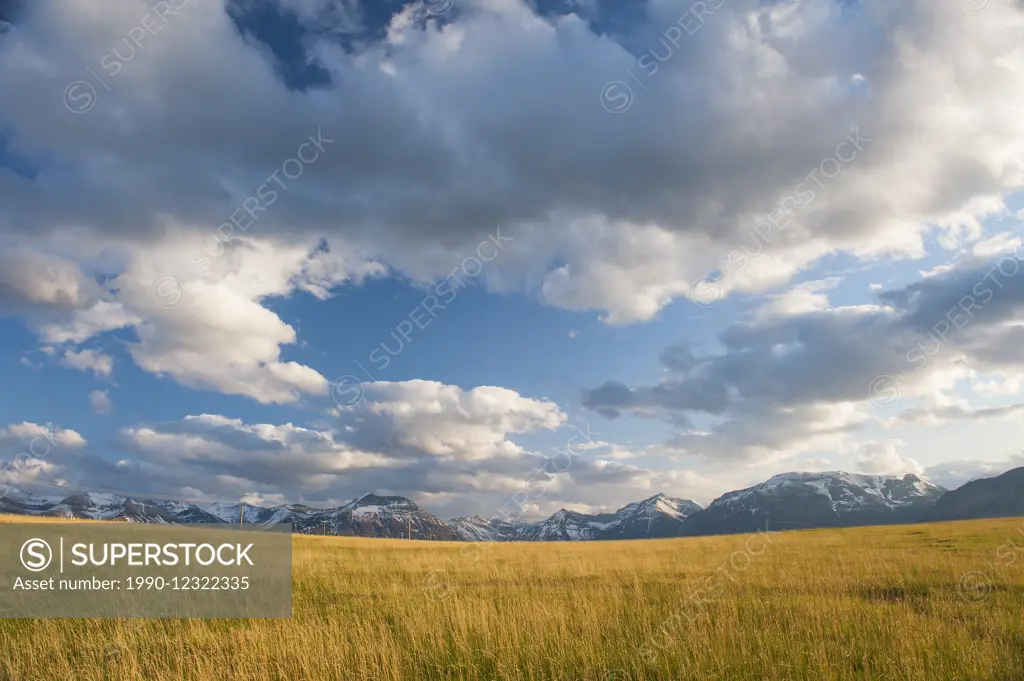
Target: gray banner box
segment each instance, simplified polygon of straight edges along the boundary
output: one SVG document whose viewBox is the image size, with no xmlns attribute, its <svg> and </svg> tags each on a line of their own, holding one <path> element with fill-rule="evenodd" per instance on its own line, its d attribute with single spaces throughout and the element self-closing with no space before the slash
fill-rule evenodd
<svg viewBox="0 0 1024 681">
<path fill-rule="evenodd" d="M 47 523 L 0 524 L 0 618 L 290 618 L 292 614 L 292 546 L 291 525 L 276 525 L 257 530 L 228 525 L 171 525 L 105 522 L 59 522 Z"/>
</svg>

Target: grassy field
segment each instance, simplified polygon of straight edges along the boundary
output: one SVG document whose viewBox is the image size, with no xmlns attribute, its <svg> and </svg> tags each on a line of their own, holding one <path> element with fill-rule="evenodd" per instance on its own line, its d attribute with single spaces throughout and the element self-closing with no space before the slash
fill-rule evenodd
<svg viewBox="0 0 1024 681">
<path fill-rule="evenodd" d="M 294 538 L 294 617 L 290 620 L 0 620 L 0 678 L 21 681 L 75 679 L 281 679 L 407 680 L 428 679 L 552 679 L 606 681 L 652 679 L 921 679 L 1024 679 L 1024 519 L 1011 519 L 925 525 L 775 533 L 759 535 L 610 543 L 481 545 L 319 537 Z"/>
</svg>

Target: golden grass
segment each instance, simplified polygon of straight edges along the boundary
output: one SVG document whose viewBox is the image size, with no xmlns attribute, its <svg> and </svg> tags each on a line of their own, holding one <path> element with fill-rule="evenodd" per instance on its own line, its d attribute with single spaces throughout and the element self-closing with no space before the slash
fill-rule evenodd
<svg viewBox="0 0 1024 681">
<path fill-rule="evenodd" d="M 621 679 L 908 679 L 1024 679 L 1024 520 L 1009 519 L 923 525 L 812 531 L 632 542 L 482 545 L 320 537 L 294 537 L 294 617 L 290 620 L 0 620 L 0 678 L 20 681 L 72 679 L 337 680 L 550 679 L 609 681 Z"/>
</svg>

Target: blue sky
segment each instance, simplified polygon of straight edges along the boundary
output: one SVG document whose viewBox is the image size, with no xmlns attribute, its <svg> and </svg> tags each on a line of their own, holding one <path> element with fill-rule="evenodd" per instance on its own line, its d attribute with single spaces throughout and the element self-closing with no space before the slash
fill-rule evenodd
<svg viewBox="0 0 1024 681">
<path fill-rule="evenodd" d="M 884 3 L 734 0 L 694 19 L 692 3 L 529 2 L 487 0 L 369 3 L 353 0 L 251 0 L 213 3 L 74 0 L 0 9 L 0 92 L 0 166 L 0 381 L 18 388 L 0 393 L 0 483 L 109 489 L 190 498 L 333 504 L 369 491 L 404 494 L 443 515 L 489 513 L 530 485 L 524 514 L 612 508 L 660 492 L 701 502 L 788 470 L 843 470 L 890 475 L 913 473 L 950 487 L 1021 464 L 1024 362 L 1018 330 L 1024 310 L 1022 225 L 1024 62 L 1018 40 L 1024 13 L 997 3 L 979 15 L 918 0 L 890 12 Z M 568 445 L 573 467 L 530 483 Z M 920 369 L 910 358 L 951 324 Z"/>
</svg>

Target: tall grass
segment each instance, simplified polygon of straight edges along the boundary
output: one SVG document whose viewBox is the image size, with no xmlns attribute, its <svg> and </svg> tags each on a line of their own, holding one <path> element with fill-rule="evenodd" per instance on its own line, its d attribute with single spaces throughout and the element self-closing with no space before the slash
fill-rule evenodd
<svg viewBox="0 0 1024 681">
<path fill-rule="evenodd" d="M 337 680 L 548 679 L 611 681 L 621 679 L 888 679 L 932 681 L 938 679 L 1024 680 L 1024 521 L 1011 519 L 925 525 L 775 533 L 762 537 L 737 536 L 601 543 L 480 545 L 321 537 L 294 537 L 294 617 L 290 620 L 0 620 L 0 678 L 20 681 L 70 679 Z"/>
</svg>

